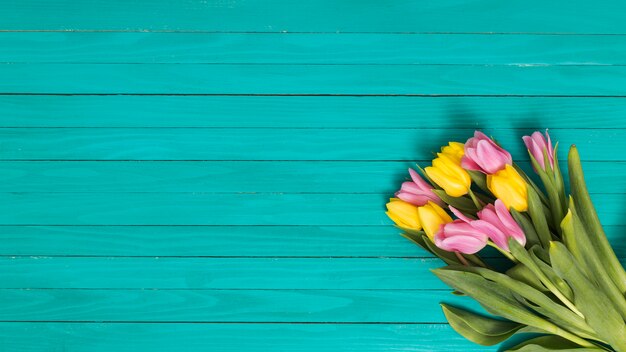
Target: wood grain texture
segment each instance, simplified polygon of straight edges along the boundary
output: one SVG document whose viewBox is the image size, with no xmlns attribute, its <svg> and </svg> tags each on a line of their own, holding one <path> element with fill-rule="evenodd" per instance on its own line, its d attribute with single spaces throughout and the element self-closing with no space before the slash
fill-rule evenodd
<svg viewBox="0 0 626 352">
<path fill-rule="evenodd" d="M 354 289 L 446 289 L 446 285 L 430 273 L 429 269 L 444 266 L 439 259 L 427 258 L 209 258 L 87 257 L 81 258 L 69 257 L 0 257 L 0 264 L 4 269 L 0 274 L 0 288 L 88 288 L 111 289 L 333 289 L 337 290 Z"/>
<path fill-rule="evenodd" d="M 70 32 L 0 32 L 0 62 L 9 63 L 206 63 L 291 64 L 383 64 L 392 65 L 415 64 L 517 65 L 530 64 L 555 65 L 610 65 L 626 63 L 626 43 L 622 36 L 554 35 L 530 35 L 510 34 L 492 35 L 470 34 L 463 35 L 447 34 L 337 34 L 287 33 L 281 35 L 257 33 L 188 33 Z"/>
<path fill-rule="evenodd" d="M 161 128 L 148 129 L 134 128 L 25 128 L 0 128 L 0 160 L 171 160 L 258 161 L 262 160 L 277 161 L 329 160 L 346 161 L 417 161 L 432 160 L 434 151 L 451 141 L 464 141 L 474 133 L 473 129 L 394 129 L 302 129 L 246 128 L 237 129 Z M 577 143 L 583 161 L 623 161 L 622 153 L 611 153 L 606 151 L 619 150 L 623 144 L 625 129 L 557 129 L 552 131 L 554 139 L 561 142 L 559 158 L 566 159 L 569 144 Z M 494 135 L 501 144 L 508 149 L 516 160 L 528 160 L 528 154 L 520 136 L 532 133 L 533 129 L 499 130 L 485 129 L 486 133 Z"/>
<path fill-rule="evenodd" d="M 365 193 L 392 194 L 400 187 L 400 183 L 409 179 L 408 168 L 416 168 L 416 162 L 376 161 L 244 161 L 207 161 L 201 162 L 173 161 L 0 161 L 0 192 L 81 192 L 104 193 L 143 192 L 164 193 L 181 192 L 216 193 L 265 192 L 288 193 Z M 626 162 L 588 162 L 584 164 L 585 177 L 593 193 L 626 193 L 626 179 L 616 176 L 626 172 Z M 534 175 L 529 162 L 519 162 L 520 166 L 530 175 Z M 429 165 L 428 161 L 418 163 L 422 166 Z M 562 163 L 564 174 L 568 168 Z"/>
<path fill-rule="evenodd" d="M 464 340 L 445 323 L 437 302 L 444 301 L 481 311 L 477 305 L 454 295 L 428 271 L 443 264 L 401 237 L 383 213 L 384 204 L 415 161 L 432 159 L 431 151 L 450 140 L 464 140 L 478 127 L 493 135 L 529 169 L 520 136 L 546 127 L 560 144 L 562 160 L 569 144 L 576 143 L 581 150 L 588 182 L 602 220 L 620 258 L 626 258 L 625 224 L 622 213 L 626 193 L 624 147 L 626 132 L 626 26 L 622 20 L 626 4 L 616 0 L 602 2 L 459 0 L 426 1 L 319 1 L 253 0 L 55 1 L 27 0 L 0 2 L 0 268 L 0 351 L 339 351 L 496 351 L 499 347 L 481 347 Z"/>
<path fill-rule="evenodd" d="M 268 350 L 286 352 L 298 351 L 307 352 L 327 351 L 350 352 L 358 351 L 367 352 L 381 352 L 399 350 L 426 352 L 433 352 L 433 346 L 437 346 L 437 351 L 449 352 L 466 351 L 483 351 L 491 349 L 468 342 L 458 335 L 447 325 L 443 324 L 260 324 L 205 324 L 103 323 L 0 323 L 0 344 L 8 350 L 16 350 L 29 352 L 40 351 L 81 351 L 106 352 L 110 351 L 133 352 L 141 350 L 163 352 L 178 350 L 204 352 L 208 349 L 219 351 L 261 351 Z"/>
<path fill-rule="evenodd" d="M 286 226 L 282 225 L 266 226 L 50 226 L 1 226 L 0 231 L 0 256 L 144 256 L 161 257 L 172 256 L 181 257 L 185 256 L 210 257 L 360 257 L 429 257 L 428 253 L 400 236 L 397 229 L 389 225 L 371 226 Z M 605 230 L 618 256 L 626 257 L 625 225 L 605 226 Z"/>
<path fill-rule="evenodd" d="M 442 323 L 446 321 L 440 306 L 440 302 L 468 308 L 478 312 L 484 312 L 480 306 L 468 298 L 453 295 L 447 290 L 275 290 L 118 290 L 42 289 L 28 290 L 0 289 L 0 298 L 3 303 L 0 309 L 0 316 L 2 321 L 96 321 L 119 322 L 135 321 L 154 322 L 186 322 L 190 323 L 213 322 L 292 322 L 339 323 L 359 322 L 366 323 L 408 323 L 423 322 Z"/>
<path fill-rule="evenodd" d="M 487 129 L 518 128 L 526 130 L 552 128 L 599 128 L 596 117 L 601 116 L 604 125 L 614 128 L 626 129 L 626 98 L 598 98 L 468 97 L 408 97 L 404 96 L 364 97 L 329 96 L 150 96 L 110 96 L 0 95 L 0 127 L 153 127 L 310 128 L 483 128 Z"/>
<path fill-rule="evenodd" d="M 121 193 L 3 193 L 0 199 L 0 225 L 185 225 L 318 225 L 322 226 L 345 225 L 383 225 L 391 223 L 384 213 L 384 204 L 389 200 L 389 194 L 333 194 L 303 193 L 299 194 L 273 193 Z M 594 194 L 592 198 L 604 225 L 626 225 L 621 210 L 626 199 L 626 194 Z"/>
<path fill-rule="evenodd" d="M 621 14 L 626 10 L 624 3 L 618 0 L 603 1 L 602 6 L 588 2 L 555 1 L 549 2 L 534 0 L 502 2 L 495 0 L 449 0 L 432 2 L 396 1 L 392 3 L 352 1 L 333 2 L 328 0 L 312 2 L 293 2 L 285 0 L 255 1 L 191 0 L 183 2 L 167 0 L 144 1 L 130 3 L 120 0 L 103 2 L 95 1 L 77 3 L 70 0 L 62 0 L 51 2 L 38 0 L 5 3 L 0 9 L 3 15 L 0 29 L 11 30 L 171 30 L 291 32 L 297 31 L 320 32 L 517 32 L 543 33 L 547 32 L 568 33 L 626 33 Z"/>
<path fill-rule="evenodd" d="M 593 96 L 626 96 L 626 66 L 555 66 L 533 65 L 509 66 L 469 65 L 273 65 L 228 64 L 220 65 L 189 64 L 131 64 L 0 64 L 0 76 L 6 78 L 0 82 L 0 93 L 113 94 L 276 94 L 284 95 L 315 94 L 360 95 L 470 95 Z"/>
</svg>

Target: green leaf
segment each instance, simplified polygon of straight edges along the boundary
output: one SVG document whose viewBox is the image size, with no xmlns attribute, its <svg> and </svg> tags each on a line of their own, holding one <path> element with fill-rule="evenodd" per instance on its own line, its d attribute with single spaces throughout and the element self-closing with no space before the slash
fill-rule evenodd
<svg viewBox="0 0 626 352">
<path fill-rule="evenodd" d="M 539 238 L 541 244 L 543 248 L 548 248 L 550 242 L 552 238 L 551 235 L 543 208 L 543 205 L 533 188 L 528 188 L 528 212 L 532 220 L 534 227 Z"/>
<path fill-rule="evenodd" d="M 529 252 L 531 258 L 535 264 L 543 273 L 556 287 L 567 299 L 572 300 L 573 298 L 573 293 L 571 289 L 567 283 L 558 276 L 552 267 L 541 258 L 539 257 L 538 253 L 541 253 L 541 248 L 537 247 L 533 247 Z M 544 254 L 539 254 L 542 256 Z"/>
<path fill-rule="evenodd" d="M 606 269 L 611 279 L 615 284 L 623 295 L 626 294 L 626 273 L 617 258 L 605 234 L 588 192 L 584 177 L 579 155 L 576 147 L 572 144 L 568 158 L 570 184 L 571 192 L 574 202 L 582 223 L 586 229 L 591 241 L 595 243 L 598 247 L 598 256 Z"/>
<path fill-rule="evenodd" d="M 586 323 L 582 318 L 563 306 L 554 302 L 552 299 L 533 287 L 500 273 L 480 268 L 464 268 L 463 270 L 477 273 L 487 279 L 498 283 L 512 292 L 512 297 L 518 301 L 520 297 L 524 298 L 524 302 L 520 302 L 526 307 L 530 307 L 526 302 L 533 302 L 532 309 L 538 311 L 552 322 L 574 333 L 587 338 L 595 338 L 595 333 Z"/>
<path fill-rule="evenodd" d="M 567 340 L 555 335 L 550 335 L 546 336 L 543 336 L 531 339 L 520 344 L 508 350 L 510 352 L 545 352 L 550 351 L 573 352 L 592 352 L 603 351 L 603 349 L 599 347 L 581 347 Z"/>
<path fill-rule="evenodd" d="M 532 223 L 525 214 L 523 214 L 512 208 L 511 207 L 510 211 L 513 217 L 518 224 L 522 229 L 526 237 L 528 247 L 532 247 L 533 245 L 540 244 L 539 238 L 534 227 Z"/>
<path fill-rule="evenodd" d="M 564 307 L 557 304 L 542 293 L 527 285 L 512 279 L 505 275 L 487 269 L 474 267 L 457 267 L 450 267 L 432 270 L 438 277 L 447 284 L 473 298 L 490 313 L 549 333 L 555 333 L 585 345 L 586 341 L 571 333 L 589 329 L 583 321 L 579 320 L 577 316 Z M 545 311 L 550 313 L 552 319 L 556 321 L 568 322 L 569 323 L 558 326 L 538 315 L 533 311 L 529 309 L 516 298 L 518 294 L 538 305 Z"/>
<path fill-rule="evenodd" d="M 441 304 L 446 319 L 454 330 L 467 339 L 475 343 L 486 346 L 494 345 L 507 339 L 514 334 L 525 325 L 508 321 L 498 320 L 479 315 L 465 310 L 444 304 Z"/>
<path fill-rule="evenodd" d="M 571 202 L 570 209 L 567 214 L 562 223 L 562 227 L 563 237 L 565 245 L 579 263 L 583 265 L 581 270 L 590 278 L 592 278 L 604 292 L 610 300 L 607 304 L 611 304 L 621 315 L 626 321 L 626 299 L 611 279 L 607 271 L 598 255 L 598 243 L 592 241 L 577 213 L 574 202 Z"/>
<path fill-rule="evenodd" d="M 591 326 L 601 339 L 609 344 L 618 352 L 626 352 L 626 325 L 620 314 L 615 310 L 606 307 L 611 304 L 609 299 L 601 289 L 588 277 L 580 269 L 580 263 L 577 262 L 565 245 L 559 242 L 551 242 L 550 251 L 550 256 L 552 265 L 557 274 L 567 281 L 574 293 L 576 307 L 584 314 L 586 322 Z"/>
<path fill-rule="evenodd" d="M 565 195 L 564 192 L 560 192 L 556 176 L 550 164 L 547 150 L 543 149 L 544 165 L 540 165 L 531 153 L 529 152 L 531 162 L 541 179 L 547 194 L 549 207 L 551 211 L 550 219 L 553 227 L 556 231 L 559 231 L 559 225 L 564 215 L 565 211 L 563 199 Z M 558 168 L 558 162 L 556 164 Z"/>
<path fill-rule="evenodd" d="M 489 313 L 523 324 L 546 330 L 554 329 L 553 324 L 534 314 L 525 307 L 514 298 L 511 290 L 495 282 L 488 280 L 477 274 L 466 271 L 445 268 L 432 270 L 444 282 L 455 289 L 462 292 L 478 301 Z"/>
<path fill-rule="evenodd" d="M 525 264 L 519 263 L 505 272 L 510 277 L 516 280 L 524 283 L 529 285 L 538 290 L 544 292 L 550 292 L 541 282 L 537 277 L 532 270 L 529 269 Z"/>
<path fill-rule="evenodd" d="M 445 191 L 441 190 L 434 189 L 433 192 L 442 200 L 447 204 L 465 213 L 474 214 L 478 211 L 475 204 L 470 198 L 466 197 L 452 197 L 446 194 Z"/>
<path fill-rule="evenodd" d="M 477 185 L 482 191 L 488 193 L 486 194 L 491 194 L 491 191 L 488 189 L 486 179 L 486 175 L 483 173 L 479 171 L 467 170 L 468 173 L 473 183 Z"/>
</svg>

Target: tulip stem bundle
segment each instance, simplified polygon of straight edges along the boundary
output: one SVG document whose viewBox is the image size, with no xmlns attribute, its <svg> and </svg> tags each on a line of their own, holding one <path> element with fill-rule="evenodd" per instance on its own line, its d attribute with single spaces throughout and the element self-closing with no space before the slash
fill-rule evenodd
<svg viewBox="0 0 626 352">
<path fill-rule="evenodd" d="M 430 166 L 421 169 L 423 177 L 416 170 L 409 169 L 411 181 L 406 181 L 387 205 L 387 214 L 402 231 L 402 235 L 442 260 L 447 265 L 432 272 L 454 289 L 454 293 L 472 297 L 487 311 L 488 316 L 442 303 L 443 311 L 450 325 L 460 334 L 471 341 L 484 345 L 498 344 L 516 334 L 527 333 L 540 334 L 508 350 L 524 352 L 541 351 L 605 351 L 626 352 L 626 273 L 607 239 L 587 190 L 577 149 L 572 145 L 568 158 L 570 187 L 568 195 L 557 157 L 557 146 L 553 146 L 549 135 L 538 132 L 523 137 L 533 168 L 540 182 L 536 182 L 512 161 L 511 154 L 482 132 L 478 131 L 465 143 L 451 142 L 442 148 Z"/>
</svg>

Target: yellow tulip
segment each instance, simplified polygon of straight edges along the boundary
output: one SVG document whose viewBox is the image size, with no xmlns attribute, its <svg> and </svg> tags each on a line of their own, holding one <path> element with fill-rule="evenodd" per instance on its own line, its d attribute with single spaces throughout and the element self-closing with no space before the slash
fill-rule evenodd
<svg viewBox="0 0 626 352">
<path fill-rule="evenodd" d="M 508 209 L 512 208 L 518 211 L 526 211 L 528 207 L 527 185 L 525 181 L 512 165 L 506 165 L 505 168 L 492 175 L 487 175 L 487 185 L 489 189 L 497 198 L 501 200 Z"/>
<path fill-rule="evenodd" d="M 386 205 L 388 211 L 386 213 L 389 218 L 400 228 L 409 229 L 418 231 L 422 228 L 419 221 L 418 212 L 418 207 L 397 198 L 391 198 L 390 201 Z"/>
<path fill-rule="evenodd" d="M 449 142 L 449 144 L 441 149 L 442 153 L 448 155 L 460 164 L 461 160 L 464 155 L 464 145 L 463 143 L 455 142 Z"/>
<path fill-rule="evenodd" d="M 430 179 L 442 188 L 449 196 L 456 197 L 460 197 L 468 193 L 471 185 L 471 179 L 467 171 L 462 168 L 460 164 L 460 157 L 457 161 L 456 156 L 445 153 L 437 153 L 437 158 L 432 161 L 432 166 L 425 168 L 425 172 Z"/>
<path fill-rule="evenodd" d="M 451 217 L 447 214 L 445 210 L 435 203 L 430 201 L 425 205 L 418 208 L 419 220 L 423 227 L 424 231 L 429 238 L 434 242 L 434 235 L 438 232 L 441 225 L 448 223 L 453 221 Z"/>
</svg>

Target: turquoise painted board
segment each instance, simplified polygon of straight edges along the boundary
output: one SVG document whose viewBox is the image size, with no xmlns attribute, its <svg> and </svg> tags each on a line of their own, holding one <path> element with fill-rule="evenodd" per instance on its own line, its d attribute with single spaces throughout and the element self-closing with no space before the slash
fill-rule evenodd
<svg viewBox="0 0 626 352">
<path fill-rule="evenodd" d="M 55 1 L 0 1 L 0 269 L 0 351 L 400 351 L 496 351 L 498 347 L 481 347 L 465 341 L 447 325 L 438 305 L 441 301 L 481 310 L 477 304 L 453 294 L 428 271 L 442 264 L 398 235 L 383 212 L 384 204 L 417 161 L 424 165 L 441 144 L 464 139 L 479 127 L 497 138 L 531 174 L 520 136 L 545 127 L 561 142 L 561 160 L 569 144 L 576 143 L 581 151 L 589 187 L 618 256 L 626 263 L 626 224 L 622 213 L 626 200 L 626 70 L 626 26 L 622 18 L 626 5 L 618 0 L 603 2 L 459 0 L 382 2 L 253 0 Z"/>
<path fill-rule="evenodd" d="M 124 0 L 78 2 L 70 0 L 47 1 L 43 0 L 26 0 L 3 3 L 0 12 L 4 14 L 0 23 L 3 28 L 13 30 L 104 30 L 135 31 L 139 30 L 245 32 L 255 31 L 280 33 L 297 31 L 314 32 L 470 32 L 588 33 L 625 34 L 626 30 L 622 15 L 626 6 L 621 0 L 606 0 L 600 7 L 597 3 L 585 1 L 567 1 L 517 0 L 504 2 L 496 0 L 462 0 L 422 1 L 398 0 L 391 2 L 349 0 L 343 1 L 322 0 L 309 2 L 296 2 L 285 0 L 254 0 L 250 1 L 222 0 L 189 0 L 182 2 L 174 0 L 161 0 L 129 2 Z"/>
</svg>

